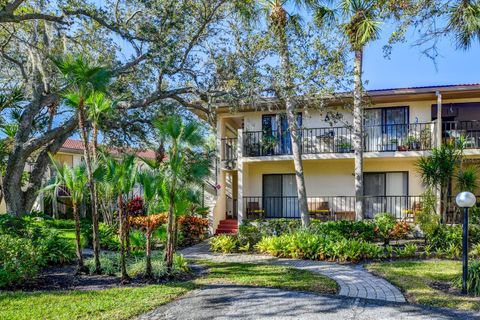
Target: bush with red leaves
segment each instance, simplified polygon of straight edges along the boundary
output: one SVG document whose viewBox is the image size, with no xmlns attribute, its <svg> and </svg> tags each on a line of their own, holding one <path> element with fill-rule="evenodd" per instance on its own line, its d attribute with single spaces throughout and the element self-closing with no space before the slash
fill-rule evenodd
<svg viewBox="0 0 480 320">
<path fill-rule="evenodd" d="M 129 217 L 133 217 L 140 216 L 144 215 L 144 202 L 142 197 L 138 196 L 136 196 L 128 201 L 126 207 L 127 212 Z"/>
<path fill-rule="evenodd" d="M 186 246 L 195 244 L 203 240 L 207 237 L 208 233 L 208 221 L 207 219 L 194 216 L 190 215 L 183 215 L 178 220 L 178 228 L 182 235 L 181 244 L 182 246 Z"/>
</svg>

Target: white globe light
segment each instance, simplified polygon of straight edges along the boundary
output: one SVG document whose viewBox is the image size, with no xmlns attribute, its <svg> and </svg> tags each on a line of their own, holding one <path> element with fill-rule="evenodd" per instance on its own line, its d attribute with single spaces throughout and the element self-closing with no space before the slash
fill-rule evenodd
<svg viewBox="0 0 480 320">
<path fill-rule="evenodd" d="M 476 203 L 476 197 L 473 193 L 469 192 L 460 192 L 456 197 L 456 202 L 459 207 L 464 207 L 462 208 L 469 207 L 467 208 L 473 207 Z"/>
</svg>

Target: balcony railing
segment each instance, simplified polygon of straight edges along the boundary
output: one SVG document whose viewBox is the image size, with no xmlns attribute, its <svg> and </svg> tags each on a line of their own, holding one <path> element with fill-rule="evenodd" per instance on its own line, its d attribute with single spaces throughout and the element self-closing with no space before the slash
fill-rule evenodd
<svg viewBox="0 0 480 320">
<path fill-rule="evenodd" d="M 399 124 L 368 126 L 364 126 L 364 152 L 391 151 L 411 151 L 430 150 L 434 145 L 433 141 L 434 133 L 434 123 L 417 123 L 413 124 Z M 353 135 L 351 127 L 327 127 L 325 128 L 316 128 L 302 129 L 300 132 L 300 146 L 303 154 L 348 153 L 353 152 Z M 267 132 L 263 131 L 252 131 L 244 133 L 244 143 L 243 152 L 246 157 L 285 155 L 292 154 L 290 136 L 289 132 L 271 131 Z"/>
<path fill-rule="evenodd" d="M 221 141 L 221 153 L 220 157 L 222 162 L 225 167 L 230 168 L 235 168 L 238 155 L 237 157 L 237 138 L 222 138 Z"/>
<path fill-rule="evenodd" d="M 480 148 L 480 120 L 471 120 L 469 121 L 443 121 L 442 124 L 443 138 L 444 142 L 454 142 L 463 137 L 465 138 L 465 147 L 469 149 L 476 149 Z"/>
<path fill-rule="evenodd" d="M 300 214 L 298 197 L 294 196 L 279 196 L 275 197 L 265 196 L 249 196 L 243 198 L 243 206 L 247 219 L 264 218 L 300 218 Z M 422 201 L 422 196 L 362 196 L 364 207 L 364 217 L 371 220 L 376 214 L 387 212 L 392 214 L 398 219 L 402 219 L 411 218 L 415 211 L 419 211 Z M 308 196 L 307 200 L 309 212 L 312 218 L 317 218 L 327 220 L 355 220 L 355 210 L 356 196 Z"/>
</svg>

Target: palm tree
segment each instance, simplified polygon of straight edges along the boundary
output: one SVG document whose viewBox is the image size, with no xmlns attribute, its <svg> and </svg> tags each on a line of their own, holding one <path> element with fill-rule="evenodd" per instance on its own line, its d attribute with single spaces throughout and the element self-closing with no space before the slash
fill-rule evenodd
<svg viewBox="0 0 480 320">
<path fill-rule="evenodd" d="M 153 170 L 144 170 L 139 172 L 137 178 L 138 183 L 142 186 L 143 192 L 143 196 L 146 209 L 146 214 L 149 215 L 156 212 L 155 211 L 158 207 L 158 200 L 160 188 L 162 184 L 162 177 L 158 173 Z M 152 224 L 150 227 L 151 222 L 147 219 L 146 234 L 146 268 L 145 275 L 148 279 L 152 277 L 151 250 L 151 234 L 154 229 Z"/>
<path fill-rule="evenodd" d="M 54 167 L 56 171 L 56 175 L 53 182 L 40 191 L 53 191 L 55 198 L 60 190 L 69 194 L 72 203 L 75 226 L 76 251 L 77 259 L 77 271 L 81 272 L 85 271 L 83 260 L 81 245 L 80 228 L 80 224 L 79 205 L 82 203 L 89 192 L 88 181 L 88 176 L 86 170 L 86 166 L 83 164 L 71 168 L 66 164 L 61 164 L 54 160 L 52 156 L 50 156 Z"/>
<path fill-rule="evenodd" d="M 431 155 L 425 157 L 421 157 L 417 162 L 417 167 L 424 184 L 433 190 L 440 190 L 441 210 L 441 222 L 446 224 L 447 218 L 446 214 L 448 191 L 449 186 L 458 164 L 461 155 L 458 149 L 451 143 L 447 144 L 442 144 L 440 147 L 432 149 Z"/>
<path fill-rule="evenodd" d="M 353 143 L 355 163 L 354 175 L 355 179 L 355 193 L 356 199 L 355 208 L 357 220 L 362 220 L 364 216 L 364 205 L 363 160 L 364 138 L 363 127 L 364 123 L 363 96 L 363 83 L 362 79 L 363 67 L 363 55 L 365 46 L 370 42 L 378 39 L 380 30 L 380 21 L 376 20 L 380 17 L 380 9 L 378 1 L 370 0 L 341 0 L 338 4 L 341 10 L 341 16 L 336 16 L 337 11 L 323 6 L 321 10 L 317 10 L 318 15 L 316 17 L 317 22 L 321 24 L 327 21 L 333 21 L 339 19 L 342 21 L 341 25 L 350 43 L 351 49 L 354 53 L 354 79 L 353 102 Z"/>
<path fill-rule="evenodd" d="M 262 12 L 266 13 L 266 19 L 270 30 L 276 42 L 276 50 L 279 56 L 282 74 L 283 76 L 280 91 L 281 97 L 285 104 L 288 126 L 290 134 L 298 197 L 300 214 L 303 227 L 307 227 L 310 222 L 302 158 L 301 156 L 300 139 L 301 135 L 296 113 L 296 105 L 294 100 L 295 86 L 292 74 L 291 56 L 288 44 L 288 30 L 298 30 L 300 26 L 299 23 L 300 19 L 299 15 L 293 14 L 289 14 L 285 8 L 289 3 L 299 6 L 304 6 L 308 9 L 319 10 L 323 9 L 317 3 L 317 1 L 303 0 L 290 1 L 286 0 L 267 0 L 265 1 L 260 1 L 260 7 L 258 7 L 257 2 L 247 2 L 238 9 L 242 17 L 252 21 L 258 21 L 258 12 Z M 248 6 L 253 3 L 253 7 Z"/>
<path fill-rule="evenodd" d="M 78 112 L 78 124 L 83 144 L 84 154 L 89 182 L 92 211 L 93 246 L 95 265 L 95 272 L 100 274 L 101 268 L 99 256 L 100 252 L 98 224 L 98 212 L 95 185 L 89 139 L 89 134 L 87 126 L 87 101 L 93 96 L 96 91 L 104 91 L 111 78 L 111 73 L 108 68 L 94 64 L 88 59 L 81 55 L 74 56 L 68 55 L 54 61 L 61 73 L 65 76 L 67 89 L 63 96 L 68 105 L 72 106 Z"/>
<path fill-rule="evenodd" d="M 86 111 L 88 120 L 92 123 L 92 150 L 93 158 L 96 162 L 98 160 L 97 156 L 98 144 L 98 138 L 100 119 L 104 117 L 110 113 L 115 105 L 113 101 L 107 97 L 107 95 L 103 92 L 94 92 L 87 98 L 86 104 L 88 107 Z"/>
<path fill-rule="evenodd" d="M 176 217 L 179 207 L 177 206 L 180 197 L 185 195 L 184 191 L 199 186 L 210 171 L 210 163 L 208 157 L 204 157 L 200 149 L 206 144 L 200 132 L 197 124 L 191 122 L 186 124 L 179 116 L 173 116 L 165 120 L 159 120 L 155 121 L 155 125 L 158 130 L 159 139 L 164 145 L 168 146 L 166 159 L 160 165 L 160 170 L 163 182 L 161 188 L 162 195 L 168 204 L 167 235 L 167 242 L 165 254 L 165 259 L 168 272 L 171 273 L 173 264 L 173 257 L 175 249 L 175 243 Z"/>
<path fill-rule="evenodd" d="M 113 157 L 105 155 L 102 164 L 96 172 L 96 180 L 111 184 L 117 199 L 117 206 L 119 222 L 120 258 L 121 276 L 122 282 L 125 283 L 130 279 L 126 269 L 126 247 L 127 223 L 124 199 L 133 188 L 136 182 L 137 172 L 137 167 L 135 163 L 135 155 L 129 155 L 125 156 L 120 160 L 114 159 Z"/>
<path fill-rule="evenodd" d="M 447 29 L 455 38 L 458 48 L 465 50 L 469 48 L 474 40 L 480 41 L 480 2 L 477 0 L 464 0 L 460 1 L 454 1 L 454 4 L 449 6 L 447 14 L 448 16 L 448 22 Z"/>
</svg>

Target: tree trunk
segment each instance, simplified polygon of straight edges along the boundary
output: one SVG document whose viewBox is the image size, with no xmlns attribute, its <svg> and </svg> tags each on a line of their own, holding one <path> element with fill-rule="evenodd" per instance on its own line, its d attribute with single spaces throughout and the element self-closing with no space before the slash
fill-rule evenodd
<svg viewBox="0 0 480 320">
<path fill-rule="evenodd" d="M 92 225 L 93 245 L 93 249 L 95 265 L 95 273 L 100 274 L 101 272 L 101 268 L 99 256 L 100 254 L 100 249 L 98 219 L 98 211 L 97 204 L 95 183 L 93 175 L 92 165 L 92 161 L 89 147 L 88 136 L 86 132 L 85 123 L 85 118 L 82 100 L 79 105 L 79 128 L 81 133 L 83 144 L 84 150 L 84 154 L 89 182 L 90 195 L 91 199 L 92 213 Z"/>
<path fill-rule="evenodd" d="M 95 161 L 98 161 L 97 155 L 98 141 L 98 125 L 94 122 L 92 125 L 93 128 L 92 133 L 92 140 L 93 142 L 92 147 L 93 157 Z"/>
<path fill-rule="evenodd" d="M 287 119 L 290 132 L 293 158 L 295 172 L 297 191 L 302 227 L 307 228 L 310 223 L 310 219 L 308 207 L 307 196 L 304 174 L 300 143 L 301 135 L 301 130 L 298 125 L 294 101 L 293 98 L 294 85 L 291 74 L 291 69 L 287 38 L 285 30 L 279 34 L 279 49 L 282 71 L 284 75 L 284 86 L 282 94 L 285 100 Z"/>
<path fill-rule="evenodd" d="M 171 274 L 173 267 L 174 244 L 174 223 L 175 219 L 174 204 L 174 196 L 173 191 L 170 191 L 169 198 L 169 209 L 167 227 L 167 243 L 165 253 L 165 258 L 167 269 L 167 274 Z"/>
<path fill-rule="evenodd" d="M 84 267 L 82 251 L 81 246 L 81 238 L 80 223 L 80 219 L 78 211 L 78 205 L 75 203 L 73 203 L 73 213 L 75 224 L 76 249 L 77 261 L 77 271 L 82 271 Z"/>
<path fill-rule="evenodd" d="M 151 236 L 152 230 L 149 228 L 148 227 L 146 234 L 146 269 L 145 274 L 146 278 L 152 278 L 152 273 L 151 254 Z"/>
<path fill-rule="evenodd" d="M 355 193 L 356 198 L 355 203 L 356 220 L 359 221 L 364 219 L 364 194 L 363 171 L 363 118 L 362 95 L 363 88 L 362 79 L 362 71 L 363 49 L 355 49 L 354 72 L 354 86 L 353 109 L 353 137 L 354 159 Z"/>
<path fill-rule="evenodd" d="M 119 194 L 117 200 L 118 200 L 119 220 L 119 232 L 120 248 L 120 252 L 121 258 L 120 256 L 121 277 L 122 283 L 129 282 L 130 278 L 127 273 L 126 269 L 125 250 L 125 218 L 123 204 L 123 199 L 121 194 Z"/>
</svg>

